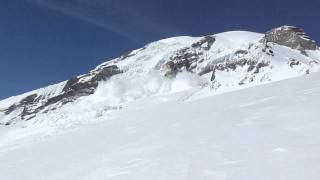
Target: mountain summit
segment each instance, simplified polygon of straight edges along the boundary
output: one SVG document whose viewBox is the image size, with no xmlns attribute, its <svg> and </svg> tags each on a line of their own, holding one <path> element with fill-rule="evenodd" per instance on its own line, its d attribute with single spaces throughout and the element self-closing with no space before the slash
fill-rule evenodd
<svg viewBox="0 0 320 180">
<path fill-rule="evenodd" d="M 282 26 L 271 30 L 263 34 L 244 31 L 234 31 L 201 37 L 174 37 L 147 44 L 143 47 L 123 55 L 118 58 L 105 62 L 86 74 L 75 77 L 63 82 L 0 101 L 0 125 L 9 125 L 24 121 L 44 119 L 43 117 L 55 117 L 59 109 L 76 105 L 82 102 L 90 101 L 97 110 L 96 114 L 100 114 L 101 109 L 120 109 L 124 103 L 150 96 L 173 93 L 190 90 L 191 92 L 183 99 L 186 101 L 224 92 L 242 88 L 304 75 L 319 70 L 320 51 L 315 42 L 305 33 L 303 29 L 291 26 Z M 68 116 L 68 112 L 63 115 Z"/>
</svg>

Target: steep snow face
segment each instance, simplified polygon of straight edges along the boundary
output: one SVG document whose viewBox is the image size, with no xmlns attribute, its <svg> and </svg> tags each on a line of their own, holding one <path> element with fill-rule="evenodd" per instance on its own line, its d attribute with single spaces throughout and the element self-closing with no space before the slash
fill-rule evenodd
<svg viewBox="0 0 320 180">
<path fill-rule="evenodd" d="M 319 119 L 320 95 L 320 73 L 316 73 L 306 76 L 209 97 L 195 101 L 184 101 L 190 93 L 186 91 L 149 97 L 125 103 L 122 108 L 115 110 L 111 109 L 101 113 L 95 118 L 86 120 L 92 122 L 88 125 L 80 126 L 89 115 L 87 114 L 104 106 L 91 107 L 89 102 L 84 103 L 82 109 L 68 112 L 82 120 L 71 128 L 66 126 L 67 118 L 62 116 L 54 122 L 46 119 L 31 126 L 21 128 L 17 125 L 6 127 L 0 127 L 0 179 L 7 180 L 58 180 L 68 180 L 72 179 L 83 180 L 151 180 L 250 180 L 281 179 L 300 180 L 304 179 L 316 180 L 320 178 L 319 154 L 320 148 L 320 123 Z M 96 96 L 97 100 L 103 97 L 103 89 L 108 87 L 101 83 L 100 90 L 90 96 Z M 49 122 L 56 123 L 58 134 L 44 124 Z M 162 75 L 155 82 L 161 81 Z M 67 131 L 60 130 L 67 127 Z M 66 105 L 72 107 L 72 103 Z M 116 83 L 111 81 L 106 83 Z"/>
<path fill-rule="evenodd" d="M 217 44 L 214 46 L 219 47 L 227 47 L 231 50 L 246 48 L 250 43 L 254 43 L 259 40 L 263 37 L 263 34 L 245 31 L 232 31 L 228 32 L 221 33 L 214 35 L 220 42 L 220 44 Z"/>
<path fill-rule="evenodd" d="M 318 48 L 300 49 L 295 47 L 306 47 L 306 41 L 314 43 L 302 30 L 285 26 L 264 34 L 242 31 L 232 31 L 204 37 L 186 37 L 186 36 L 170 38 L 148 44 L 142 48 L 133 51 L 120 57 L 102 64 L 88 73 L 71 79 L 67 81 L 5 100 L 0 102 L 0 123 L 5 126 L 25 120 L 32 120 L 31 122 L 46 121 L 43 119 L 52 119 L 52 122 L 61 121 L 73 121 L 78 122 L 87 119 L 92 119 L 111 109 L 127 108 L 123 104 L 152 96 L 160 96 L 166 94 L 172 94 L 188 90 L 187 96 L 182 99 L 186 101 L 197 99 L 229 91 L 299 76 L 318 71 L 320 56 Z M 295 46 L 284 45 L 281 37 L 284 33 Z"/>
</svg>

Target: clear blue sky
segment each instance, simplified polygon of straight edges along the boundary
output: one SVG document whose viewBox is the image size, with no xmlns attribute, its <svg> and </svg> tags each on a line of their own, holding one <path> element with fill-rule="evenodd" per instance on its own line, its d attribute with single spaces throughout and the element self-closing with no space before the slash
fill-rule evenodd
<svg viewBox="0 0 320 180">
<path fill-rule="evenodd" d="M 320 0 L 306 0 L 302 1 L 292 0 L 0 0 L 0 99 L 4 98 L 65 80 L 77 75 L 85 73 L 100 63 L 133 49 L 141 47 L 148 42 L 171 36 L 184 35 L 199 36 L 231 30 L 246 30 L 264 32 L 274 27 L 286 24 L 303 27 L 313 39 L 320 42 Z"/>
</svg>

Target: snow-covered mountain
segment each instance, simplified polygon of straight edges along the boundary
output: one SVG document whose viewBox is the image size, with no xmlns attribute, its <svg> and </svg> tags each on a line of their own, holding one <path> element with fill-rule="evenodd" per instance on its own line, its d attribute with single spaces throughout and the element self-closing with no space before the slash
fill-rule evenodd
<svg viewBox="0 0 320 180">
<path fill-rule="evenodd" d="M 197 89 L 184 100 L 195 99 L 202 97 L 241 88 L 303 75 L 317 71 L 320 58 L 320 51 L 314 41 L 310 39 L 302 29 L 290 26 L 284 26 L 270 30 L 264 34 L 241 31 L 228 32 L 202 37 L 176 37 L 162 40 L 148 44 L 142 48 L 133 51 L 111 61 L 107 61 L 88 73 L 63 82 L 17 96 L 6 99 L 0 102 L 0 124 L 9 125 L 23 120 L 27 121 L 42 116 L 48 116 L 67 104 L 73 103 L 73 106 L 80 101 L 89 101 L 99 94 L 103 96 L 95 100 L 108 108 L 120 108 L 121 104 L 144 97 L 193 89 Z"/>
<path fill-rule="evenodd" d="M 117 180 L 128 179 L 147 180 L 151 179 L 172 180 L 238 180 L 265 179 L 318 180 L 320 176 L 319 152 L 320 148 L 319 123 L 320 92 L 320 51 L 315 42 L 301 29 L 289 25 L 270 30 L 264 34 L 242 31 L 233 31 L 202 37 L 175 37 L 154 42 L 113 60 L 107 61 L 88 73 L 63 82 L 0 101 L 0 180 L 80 179 L 101 180 L 110 179 Z"/>
</svg>

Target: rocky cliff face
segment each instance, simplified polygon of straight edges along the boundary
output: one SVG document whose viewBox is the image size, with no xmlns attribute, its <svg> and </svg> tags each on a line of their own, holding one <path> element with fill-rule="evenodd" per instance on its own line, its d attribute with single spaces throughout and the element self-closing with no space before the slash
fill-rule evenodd
<svg viewBox="0 0 320 180">
<path fill-rule="evenodd" d="M 80 98 L 94 94 L 96 90 L 99 86 L 100 82 L 111 81 L 115 77 L 125 82 L 137 78 L 142 75 L 148 77 L 151 71 L 155 71 L 160 75 L 169 80 L 174 79 L 182 72 L 186 72 L 202 78 L 206 79 L 206 83 L 202 85 L 202 90 L 207 88 L 213 92 L 221 89 L 225 89 L 252 84 L 258 84 L 270 81 L 283 79 L 310 73 L 317 70 L 320 54 L 315 42 L 300 28 L 289 26 L 285 26 L 273 29 L 264 34 L 253 33 L 249 32 L 229 32 L 197 38 L 189 37 L 179 37 L 162 40 L 149 44 L 142 48 L 100 65 L 95 69 L 88 73 L 58 84 L 37 90 L 15 97 L 0 102 L 0 123 L 4 125 L 9 125 L 24 120 L 29 120 L 34 118 L 40 113 L 46 113 L 62 107 L 66 104 L 74 102 Z"/>
</svg>

